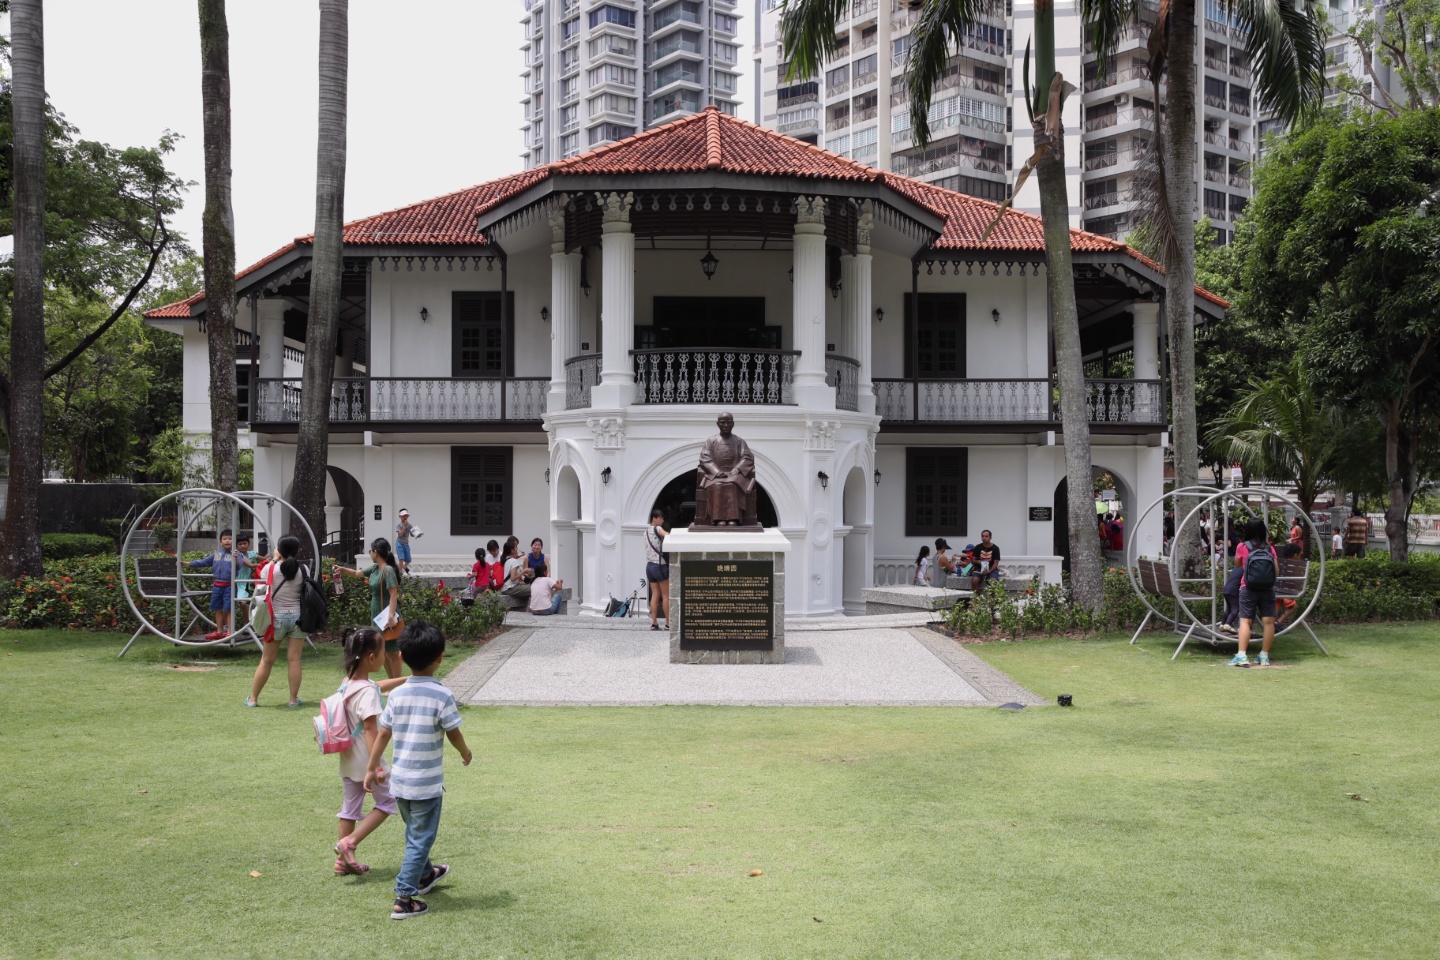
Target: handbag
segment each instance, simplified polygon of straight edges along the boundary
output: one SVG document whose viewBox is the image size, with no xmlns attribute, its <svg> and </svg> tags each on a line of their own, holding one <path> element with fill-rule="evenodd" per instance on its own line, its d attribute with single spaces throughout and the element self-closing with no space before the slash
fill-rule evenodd
<svg viewBox="0 0 1440 960">
<path fill-rule="evenodd" d="M 273 637 L 273 613 L 270 596 L 273 577 L 273 565 L 269 566 L 265 580 L 257 584 L 265 588 L 264 598 L 256 598 L 251 604 L 249 624 L 252 632 L 263 641 L 271 641 Z"/>
<path fill-rule="evenodd" d="M 393 625 L 381 633 L 383 640 L 387 642 L 398 640 L 405 625 L 403 619 L 397 617 Z"/>
</svg>

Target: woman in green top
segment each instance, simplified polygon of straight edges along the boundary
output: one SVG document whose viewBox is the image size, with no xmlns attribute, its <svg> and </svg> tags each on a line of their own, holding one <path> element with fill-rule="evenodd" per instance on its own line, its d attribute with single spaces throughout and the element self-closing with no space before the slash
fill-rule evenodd
<svg viewBox="0 0 1440 960">
<path fill-rule="evenodd" d="M 387 631 L 399 623 L 400 571 L 388 540 L 382 537 L 373 540 L 369 554 L 373 564 L 365 568 L 349 568 L 335 565 L 334 572 L 365 577 L 368 581 L 371 593 L 371 619 L 377 618 L 388 606 Z M 399 652 L 398 637 L 386 640 L 384 658 L 386 673 L 391 678 L 399 677 L 402 672 L 402 660 Z"/>
</svg>

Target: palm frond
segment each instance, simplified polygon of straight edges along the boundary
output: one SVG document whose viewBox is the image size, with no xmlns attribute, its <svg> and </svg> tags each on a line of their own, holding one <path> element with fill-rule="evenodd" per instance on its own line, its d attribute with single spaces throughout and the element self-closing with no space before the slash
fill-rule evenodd
<svg viewBox="0 0 1440 960">
<path fill-rule="evenodd" d="M 935 86 L 950 65 L 951 51 L 963 49 L 965 31 L 984 15 L 993 13 L 997 7 L 996 0 L 924 0 L 919 19 L 911 30 L 911 45 L 907 55 L 905 85 L 909 100 L 913 141 L 918 146 L 926 146 L 930 139 L 928 111 L 931 105 Z"/>
<path fill-rule="evenodd" d="M 836 24 L 848 10 L 851 0 L 784 0 L 781 19 L 781 42 L 790 64 L 785 81 L 807 80 L 820 77 L 825 62 L 837 52 Z"/>
<path fill-rule="evenodd" d="M 1102 77 L 1106 75 L 1115 51 L 1126 28 L 1139 22 L 1141 6 L 1140 0 L 1080 0 L 1079 9 L 1083 33 L 1090 41 L 1096 53 L 1097 72 Z"/>
<path fill-rule="evenodd" d="M 1226 0 L 1226 6 L 1246 30 L 1245 50 L 1254 70 L 1257 99 L 1262 112 L 1271 112 L 1288 123 L 1296 121 L 1306 110 L 1323 101 L 1326 86 L 1324 57 L 1325 35 L 1315 6 L 1308 1 L 1298 7 L 1287 0 Z"/>
</svg>

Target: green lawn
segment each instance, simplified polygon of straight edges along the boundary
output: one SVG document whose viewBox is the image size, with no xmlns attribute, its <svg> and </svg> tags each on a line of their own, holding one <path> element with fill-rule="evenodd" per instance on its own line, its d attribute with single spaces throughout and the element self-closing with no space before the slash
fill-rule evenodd
<svg viewBox="0 0 1440 960">
<path fill-rule="evenodd" d="M 335 761 L 319 757 L 310 735 L 311 709 L 285 710 L 282 661 L 260 710 L 241 708 L 256 654 L 198 655 L 143 640 L 124 662 L 114 659 L 124 637 L 0 633 L 7 788 L 0 795 L 0 957 L 1048 957 L 1433 957 L 1440 953 L 1439 648 L 1436 624 L 1325 629 L 1330 658 L 1290 637 L 1276 648 L 1283 670 L 1224 669 L 1225 655 L 1201 648 L 1172 663 L 1165 641 L 1033 641 L 971 648 L 1041 694 L 1073 693 L 1075 709 L 802 708 L 466 709 L 464 729 L 477 757 L 469 769 L 447 754 L 448 792 L 436 857 L 453 864 L 453 880 L 430 895 L 431 916 L 397 924 L 386 918 L 403 829 L 395 817 L 360 848 L 375 869 L 365 878 L 333 878 L 334 815 L 341 799 Z M 339 658 L 332 647 L 307 660 L 306 701 L 333 690 Z M 213 672 L 176 672 L 173 662 L 219 660 Z"/>
</svg>

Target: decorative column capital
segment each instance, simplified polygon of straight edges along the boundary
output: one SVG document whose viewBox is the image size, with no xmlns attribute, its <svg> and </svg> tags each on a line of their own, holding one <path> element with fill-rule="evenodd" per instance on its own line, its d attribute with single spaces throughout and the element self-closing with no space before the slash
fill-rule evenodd
<svg viewBox="0 0 1440 960">
<path fill-rule="evenodd" d="M 824 225 L 825 203 L 824 198 L 819 196 L 810 197 L 801 196 L 797 198 L 797 225 L 813 224 Z"/>
<path fill-rule="evenodd" d="M 619 193 L 615 192 L 609 193 L 597 193 L 596 197 L 602 208 L 602 223 L 607 226 L 613 223 L 629 223 L 630 212 L 634 205 L 634 192 Z"/>
<path fill-rule="evenodd" d="M 868 253 L 874 222 L 874 215 L 867 211 L 860 214 L 857 220 L 856 233 L 857 253 Z"/>
<path fill-rule="evenodd" d="M 586 425 L 591 429 L 594 439 L 594 445 L 596 449 L 624 449 L 626 441 L 625 423 L 623 419 L 612 417 L 589 418 Z"/>
<path fill-rule="evenodd" d="M 552 252 L 564 253 L 566 218 L 563 196 L 561 202 L 551 213 L 547 219 L 552 233 Z"/>
</svg>

